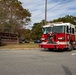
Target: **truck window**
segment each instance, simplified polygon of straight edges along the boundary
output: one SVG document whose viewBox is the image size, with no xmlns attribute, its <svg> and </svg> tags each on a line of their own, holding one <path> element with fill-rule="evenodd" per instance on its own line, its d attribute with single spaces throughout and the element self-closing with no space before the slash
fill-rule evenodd
<svg viewBox="0 0 76 75">
<path fill-rule="evenodd" d="M 53 28 L 53 32 L 58 33 L 64 33 L 64 26 L 54 26 Z"/>
<path fill-rule="evenodd" d="M 72 32 L 74 35 L 74 28 L 72 28 Z"/>
<path fill-rule="evenodd" d="M 52 27 L 46 27 L 42 29 L 44 35 L 45 34 L 49 32 L 52 32 Z"/>
<path fill-rule="evenodd" d="M 74 28 L 70 27 L 70 33 L 74 34 Z"/>
<path fill-rule="evenodd" d="M 69 27 L 67 25 L 66 32 L 69 33 Z"/>
<path fill-rule="evenodd" d="M 72 33 L 72 28 L 70 26 L 70 33 Z"/>
</svg>

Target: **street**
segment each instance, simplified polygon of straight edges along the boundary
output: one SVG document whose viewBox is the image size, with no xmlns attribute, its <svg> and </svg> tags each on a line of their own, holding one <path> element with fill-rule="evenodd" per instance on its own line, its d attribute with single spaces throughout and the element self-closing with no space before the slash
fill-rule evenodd
<svg viewBox="0 0 76 75">
<path fill-rule="evenodd" d="M 72 52 L 64 51 L 60 51 L 62 52 L 58 51 L 59 52 L 55 51 L 41 50 L 0 50 L 0 75 L 76 75 L 76 50 L 70 51 Z"/>
</svg>

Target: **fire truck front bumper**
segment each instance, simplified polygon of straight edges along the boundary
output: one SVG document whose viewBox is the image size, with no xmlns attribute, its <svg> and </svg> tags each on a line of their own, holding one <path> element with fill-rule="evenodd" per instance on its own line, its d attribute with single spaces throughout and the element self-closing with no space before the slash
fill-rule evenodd
<svg viewBox="0 0 76 75">
<path fill-rule="evenodd" d="M 40 44 L 39 46 L 40 48 L 44 48 L 57 49 L 64 49 L 68 47 L 68 45 L 64 44 Z"/>
</svg>

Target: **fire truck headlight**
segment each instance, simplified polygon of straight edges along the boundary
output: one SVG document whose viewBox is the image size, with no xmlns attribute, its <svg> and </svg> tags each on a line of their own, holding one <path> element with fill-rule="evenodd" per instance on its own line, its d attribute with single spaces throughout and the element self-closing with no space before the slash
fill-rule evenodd
<svg viewBox="0 0 76 75">
<path fill-rule="evenodd" d="M 57 39 L 59 40 L 65 40 L 65 38 L 64 37 L 60 37 L 60 38 Z"/>
<path fill-rule="evenodd" d="M 41 40 L 45 40 L 45 38 L 41 38 Z"/>
</svg>

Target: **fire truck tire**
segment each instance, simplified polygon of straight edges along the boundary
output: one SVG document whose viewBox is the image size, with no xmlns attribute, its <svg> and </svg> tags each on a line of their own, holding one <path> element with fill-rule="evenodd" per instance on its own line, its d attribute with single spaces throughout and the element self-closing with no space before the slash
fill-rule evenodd
<svg viewBox="0 0 76 75">
<path fill-rule="evenodd" d="M 74 46 L 73 45 L 73 50 L 76 50 L 76 47 Z"/>
<path fill-rule="evenodd" d="M 69 44 L 68 51 L 72 51 L 73 49 L 73 48 L 72 44 Z"/>
</svg>

